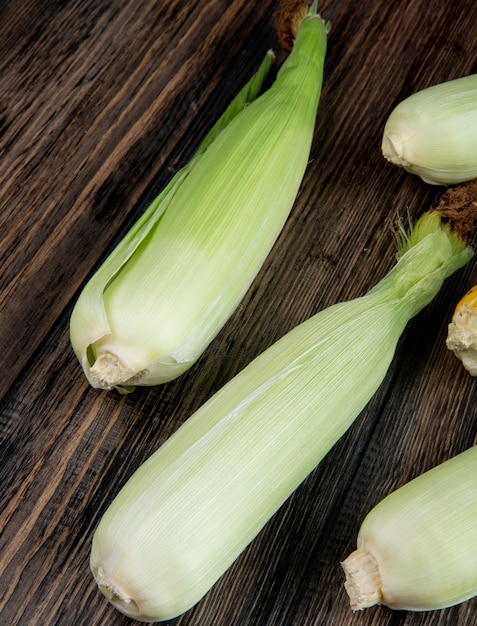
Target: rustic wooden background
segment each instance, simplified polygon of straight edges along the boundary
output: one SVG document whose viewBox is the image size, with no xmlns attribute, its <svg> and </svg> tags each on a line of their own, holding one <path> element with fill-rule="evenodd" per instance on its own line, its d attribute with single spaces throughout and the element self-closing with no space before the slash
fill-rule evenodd
<svg viewBox="0 0 477 626">
<path fill-rule="evenodd" d="M 0 625 L 123 626 L 134 623 L 110 607 L 96 588 L 88 567 L 90 540 L 101 515 L 124 481 L 193 411 L 260 352 L 302 320 L 337 301 L 361 295 L 392 267 L 394 256 L 391 229 L 397 214 L 419 215 L 442 191 L 384 162 L 379 149 L 383 125 L 393 106 L 412 91 L 477 70 L 477 3 L 473 0 L 329 0 L 320 4 L 321 14 L 332 22 L 323 89 L 310 165 L 289 221 L 241 306 L 195 367 L 180 379 L 158 388 L 141 389 L 128 396 L 94 390 L 87 383 L 69 344 L 69 316 L 83 284 L 176 170 L 188 160 L 204 135 L 271 46 L 277 51 L 277 67 L 283 59 L 274 30 L 274 0 L 4 0 L 0 2 L 0 310 L 1 400 Z M 445 347 L 446 328 L 457 300 L 477 279 L 474 261 L 447 281 L 435 301 L 409 324 L 383 385 L 358 420 L 204 599 L 170 626 L 413 626 L 474 625 L 477 599 L 447 610 L 415 614 L 376 607 L 354 615 L 349 608 L 339 563 L 353 549 L 361 519 L 374 504 L 395 487 L 476 442 L 476 382 Z"/>
</svg>

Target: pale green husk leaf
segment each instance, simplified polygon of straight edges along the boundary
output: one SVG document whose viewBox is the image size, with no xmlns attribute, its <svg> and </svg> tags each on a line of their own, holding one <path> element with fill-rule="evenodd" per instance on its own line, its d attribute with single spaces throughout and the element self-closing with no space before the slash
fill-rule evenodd
<svg viewBox="0 0 477 626">
<path fill-rule="evenodd" d="M 477 596 L 477 447 L 473 447 L 414 479 L 386 497 L 365 518 L 358 535 L 358 549 L 343 564 L 347 577 L 346 584 L 353 608 L 360 609 L 377 604 L 384 604 L 397 610 L 426 611 L 445 608 Z M 374 567 L 367 568 L 362 565 L 370 562 L 374 563 Z"/>
<path fill-rule="evenodd" d="M 477 90 L 477 73 L 429 87 L 413 94 L 398 104 L 390 115 L 385 125 L 382 143 L 382 150 L 384 157 L 393 163 L 420 177 L 427 183 L 437 185 L 453 185 L 477 178 Z"/>
</svg>

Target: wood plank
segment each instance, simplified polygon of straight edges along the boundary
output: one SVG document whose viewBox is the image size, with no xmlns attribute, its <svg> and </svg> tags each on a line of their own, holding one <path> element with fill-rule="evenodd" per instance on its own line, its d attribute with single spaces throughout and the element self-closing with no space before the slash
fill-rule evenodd
<svg viewBox="0 0 477 626">
<path fill-rule="evenodd" d="M 2 475 L 0 525 L 0 625 L 119 626 L 134 623 L 109 606 L 96 587 L 88 567 L 91 538 L 98 521 L 122 484 L 200 405 L 253 358 L 298 323 L 337 301 L 359 296 L 377 282 L 394 263 L 392 227 L 398 215 L 419 216 L 442 191 L 384 162 L 379 149 L 383 125 L 394 104 L 415 90 L 477 70 L 477 5 L 471 0 L 429 3 L 425 0 L 322 1 L 319 11 L 332 22 L 322 95 L 309 167 L 291 215 L 273 250 L 236 313 L 194 367 L 175 382 L 122 396 L 89 388 L 69 343 L 69 316 L 82 285 L 173 174 L 191 155 L 208 129 L 258 65 L 266 49 L 278 47 L 272 19 L 277 3 L 213 0 L 184 3 L 177 0 L 69 0 L 12 0 L 0 4 L 0 352 L 2 359 L 0 426 Z M 352 614 L 344 590 L 340 563 L 354 547 L 358 528 L 366 512 L 387 493 L 423 471 L 476 443 L 476 384 L 445 346 L 446 328 L 457 300 L 477 279 L 475 260 L 448 280 L 435 300 L 408 325 L 384 383 L 357 421 L 200 603 L 170 624 L 177 626 L 434 626 L 475 624 L 476 599 L 439 612 L 394 612 L 382 606 Z"/>
</svg>

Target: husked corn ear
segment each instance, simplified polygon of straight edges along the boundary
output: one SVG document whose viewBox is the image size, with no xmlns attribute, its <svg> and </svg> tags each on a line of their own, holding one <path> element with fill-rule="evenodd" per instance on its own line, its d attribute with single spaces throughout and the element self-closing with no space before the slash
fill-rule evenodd
<svg viewBox="0 0 477 626">
<path fill-rule="evenodd" d="M 342 563 L 346 576 L 345 587 L 350 597 L 351 609 L 363 609 L 380 603 L 395 609 L 423 611 L 445 608 L 477 596 L 477 447 L 475 446 L 421 475 L 386 497 L 367 515 L 358 534 L 357 549 Z"/>
<path fill-rule="evenodd" d="M 477 73 L 429 87 L 413 94 L 398 104 L 390 115 L 385 125 L 382 143 L 382 151 L 385 158 L 391 162 L 420 177 L 427 183 L 437 185 L 452 185 L 477 178 L 477 90 Z"/>
<path fill-rule="evenodd" d="M 172 380 L 192 366 L 232 314 L 258 272 L 279 234 L 293 205 L 308 162 L 321 90 L 328 27 L 317 13 L 315 5 L 301 22 L 293 48 L 271 87 L 257 98 L 257 91 L 270 65 L 270 54 L 265 61 L 266 67 L 222 117 L 191 162 L 178 173 L 89 282 L 78 299 L 71 318 L 71 342 L 89 381 L 94 387 L 127 391 L 138 385 L 154 385 Z"/>
</svg>

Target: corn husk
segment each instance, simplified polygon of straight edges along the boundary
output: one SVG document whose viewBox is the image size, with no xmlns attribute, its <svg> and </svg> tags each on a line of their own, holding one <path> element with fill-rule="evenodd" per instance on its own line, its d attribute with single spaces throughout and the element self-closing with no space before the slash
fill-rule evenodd
<svg viewBox="0 0 477 626">
<path fill-rule="evenodd" d="M 350 597 L 351 607 L 357 611 L 380 603 L 399 610 L 424 611 L 446 608 L 477 596 L 477 447 L 473 447 L 416 478 L 389 495 L 372 509 L 363 522 L 358 535 L 357 548 L 342 564 L 346 575 L 345 586 Z"/>
<path fill-rule="evenodd" d="M 71 318 L 71 342 L 90 383 L 97 388 L 129 391 L 137 385 L 154 385 L 170 381 L 183 373 L 193 365 L 236 309 L 273 246 L 294 204 L 309 158 L 322 82 L 328 28 L 313 7 L 301 23 L 293 49 L 270 88 L 257 98 L 257 91 L 270 65 L 270 54 L 266 58 L 263 68 L 223 116 L 190 163 L 179 172 L 86 285 L 77 302 Z"/>
<path fill-rule="evenodd" d="M 261 530 L 263 526 L 345 432 L 366 405 L 385 377 L 398 341 L 408 321 L 435 297 L 445 278 L 467 262 L 474 252 L 441 223 L 439 216 L 429 212 L 414 225 L 410 234 L 401 233 L 397 265 L 370 292 L 359 298 L 326 308 L 291 331 L 248 365 L 186 421 L 165 444 L 144 463 L 126 483 L 104 515 L 94 535 L 90 565 L 101 591 L 121 612 L 142 621 L 171 619 L 189 609 L 203 596 Z"/>
<path fill-rule="evenodd" d="M 429 87 L 413 94 L 398 104 L 390 115 L 385 125 L 382 143 L 382 151 L 385 158 L 391 162 L 420 177 L 427 183 L 435 185 L 454 185 L 477 178 L 477 90 L 477 73 Z"/>
</svg>

